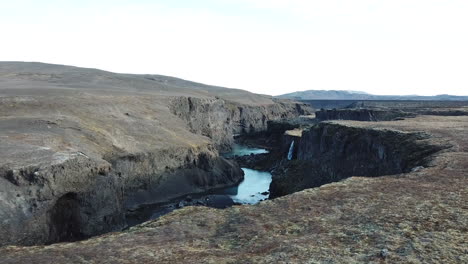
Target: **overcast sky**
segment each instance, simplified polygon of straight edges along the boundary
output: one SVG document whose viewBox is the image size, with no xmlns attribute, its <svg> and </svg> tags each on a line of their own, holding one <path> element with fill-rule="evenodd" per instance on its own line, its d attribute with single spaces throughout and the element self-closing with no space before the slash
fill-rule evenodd
<svg viewBox="0 0 468 264">
<path fill-rule="evenodd" d="M 205 83 L 249 90 L 253 92 L 276 95 L 299 90 L 324 89 L 358 90 L 376 94 L 417 94 L 424 95 L 445 94 L 468 95 L 468 0 L 251 0 L 169 0 L 165 1 L 149 0 L 0 0 L 0 61 L 36 61 L 96 68 L 117 72 L 163 74 Z"/>
</svg>

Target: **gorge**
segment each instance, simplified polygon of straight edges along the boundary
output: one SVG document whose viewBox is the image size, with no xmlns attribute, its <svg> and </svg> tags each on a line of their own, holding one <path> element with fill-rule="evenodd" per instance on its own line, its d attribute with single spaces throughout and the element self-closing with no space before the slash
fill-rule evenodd
<svg viewBox="0 0 468 264">
<path fill-rule="evenodd" d="M 235 163 L 220 156 L 218 152 L 228 150 L 233 142 L 233 134 L 265 130 L 267 120 L 291 117 L 310 112 L 310 108 L 302 104 L 249 93 L 245 91 L 204 85 L 164 76 L 117 74 L 97 70 L 38 63 L 0 62 L 1 113 L 0 126 L 2 133 L 0 157 L 0 197 L 5 203 L 0 204 L 0 218 L 2 222 L 0 245 L 31 245 L 83 238 L 126 228 L 125 212 L 143 204 L 160 203 L 184 195 L 237 184 L 243 179 L 243 172 Z M 74 211 L 61 219 L 62 211 Z M 72 219 L 72 224 L 57 224 Z"/>
<path fill-rule="evenodd" d="M 465 262 L 467 228 L 468 108 L 460 102 L 452 107 L 446 102 L 442 106 L 401 102 L 401 109 L 394 109 L 383 103 L 354 103 L 338 109 L 314 109 L 310 104 L 249 93 L 245 91 L 205 85 L 166 76 L 119 74 L 92 69 L 37 63 L 1 62 L 0 68 L 0 263 L 224 263 L 391 262 Z"/>
</svg>

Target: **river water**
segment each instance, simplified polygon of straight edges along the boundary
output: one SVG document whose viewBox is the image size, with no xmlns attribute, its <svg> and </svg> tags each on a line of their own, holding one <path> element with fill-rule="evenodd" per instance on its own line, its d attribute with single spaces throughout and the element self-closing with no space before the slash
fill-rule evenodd
<svg viewBox="0 0 468 264">
<path fill-rule="evenodd" d="M 237 204 L 255 204 L 263 200 L 268 199 L 269 195 L 269 187 L 272 180 L 272 173 L 245 168 L 241 168 L 244 172 L 244 180 L 235 186 L 211 190 L 205 193 L 201 193 L 188 195 L 174 199 L 169 202 L 156 204 L 145 205 L 136 210 L 127 213 L 126 217 L 128 225 L 131 226 L 150 220 L 155 219 L 182 207 L 192 205 L 203 205 L 218 208 L 225 208 Z M 246 155 L 268 153 L 268 150 L 257 148 L 250 148 L 246 146 L 235 144 L 231 152 L 222 154 L 227 158 L 232 158 L 236 156 L 244 156 Z"/>
<path fill-rule="evenodd" d="M 246 146 L 238 144 L 234 144 L 231 152 L 225 153 L 223 155 L 224 157 L 231 158 L 237 155 L 238 156 L 244 156 L 252 154 L 259 154 L 268 153 L 268 150 L 263 149 L 259 148 L 253 148 Z"/>
<path fill-rule="evenodd" d="M 229 195 L 234 202 L 244 204 L 254 204 L 259 202 L 270 197 L 268 192 L 270 184 L 272 180 L 272 176 L 270 172 L 266 172 L 245 168 L 241 168 L 244 172 L 244 179 L 239 185 L 232 187 L 219 190 L 219 194 L 225 194 Z M 246 146 L 235 144 L 231 152 L 223 155 L 224 157 L 244 156 L 252 154 L 257 154 L 268 153 L 268 151 L 264 149 L 254 148 L 250 148 Z"/>
</svg>

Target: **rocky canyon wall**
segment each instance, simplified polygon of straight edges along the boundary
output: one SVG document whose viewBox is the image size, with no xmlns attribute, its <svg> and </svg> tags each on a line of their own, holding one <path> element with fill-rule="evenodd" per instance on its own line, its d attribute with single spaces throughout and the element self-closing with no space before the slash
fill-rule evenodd
<svg viewBox="0 0 468 264">
<path fill-rule="evenodd" d="M 108 156 L 106 160 L 93 159 L 81 154 L 71 154 L 55 155 L 56 163 L 45 163 L 20 169 L 13 169 L 5 167 L 0 169 L 0 195 L 2 202 L 0 209 L 1 228 L 0 233 L 0 245 L 17 244 L 28 245 L 77 240 L 111 231 L 120 230 L 126 226 L 125 217 L 126 210 L 144 203 L 158 202 L 187 193 L 204 191 L 211 188 L 233 185 L 243 179 L 243 173 L 237 165 L 220 157 L 212 147 L 207 146 L 198 148 L 171 148 L 161 151 L 136 154 L 121 154 L 117 156 Z"/>
<path fill-rule="evenodd" d="M 125 228 L 125 212 L 142 204 L 160 202 L 182 195 L 235 184 L 243 179 L 243 172 L 235 162 L 226 160 L 218 155 L 218 150 L 230 148 L 234 134 L 248 133 L 265 129 L 268 120 L 295 116 L 308 112 L 300 104 L 280 102 L 268 105 L 243 105 L 223 100 L 191 97 L 171 97 L 167 108 L 156 105 L 156 110 L 148 111 L 153 105 L 134 102 L 126 102 L 111 110 L 104 110 L 100 102 L 87 108 L 73 108 L 73 113 L 61 111 L 61 116 L 55 119 L 53 114 L 48 114 L 38 120 L 6 118 L 0 122 L 0 129 L 4 127 L 11 131 L 1 143 L 0 186 L 0 220 L 0 245 L 30 245 L 75 240 Z M 27 101 L 18 108 L 25 112 L 31 107 Z M 92 115 L 80 113 L 95 108 L 100 110 Z M 155 121 L 152 116 L 163 117 Z M 28 140 L 41 143 L 28 144 Z M 49 108 L 56 107 L 54 101 Z M 124 110 L 129 105 L 132 109 Z"/>
<path fill-rule="evenodd" d="M 233 135 L 265 129 L 267 120 L 306 114 L 305 106 L 289 101 L 279 100 L 237 89 L 230 89 L 202 84 L 165 76 L 120 74 L 93 69 L 38 63 L 0 62 L 0 245 L 17 244 L 28 245 L 78 239 L 126 227 L 124 212 L 141 204 L 157 202 L 177 196 L 235 184 L 242 180 L 243 173 L 238 165 L 219 156 L 218 150 L 230 148 Z"/>
<path fill-rule="evenodd" d="M 273 179 L 270 189 L 271 193 L 270 197 L 278 197 L 308 188 L 317 187 L 327 183 L 338 181 L 351 176 L 360 176 L 373 177 L 408 172 L 419 166 L 424 166 L 428 163 L 430 155 L 442 149 L 441 147 L 427 144 L 425 140 L 428 136 L 421 133 L 405 133 L 387 130 L 377 130 L 365 128 L 350 127 L 338 124 L 328 123 L 320 123 L 303 131 L 301 137 L 284 135 L 282 147 L 283 158 L 273 172 Z M 287 151 L 293 139 L 296 142 L 292 160 L 286 160 Z"/>
<path fill-rule="evenodd" d="M 248 134 L 267 130 L 267 121 L 274 120 L 292 118 L 312 113 L 312 109 L 307 105 L 286 100 L 275 100 L 275 104 L 257 105 L 245 105 L 221 99 L 208 99 L 189 97 L 177 97 L 171 101 L 170 108 L 172 112 L 180 118 L 186 121 L 191 131 L 211 138 L 216 146 L 221 150 L 225 150 L 229 149 L 233 142 L 233 136 L 237 134 Z"/>
</svg>

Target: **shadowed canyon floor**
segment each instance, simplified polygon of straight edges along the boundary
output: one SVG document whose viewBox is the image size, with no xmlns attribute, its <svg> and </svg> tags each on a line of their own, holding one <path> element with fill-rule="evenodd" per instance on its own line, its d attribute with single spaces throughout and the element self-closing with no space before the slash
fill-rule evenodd
<svg viewBox="0 0 468 264">
<path fill-rule="evenodd" d="M 28 247 L 9 246 L 0 249 L 0 263 L 97 263 L 361 263 L 365 262 L 382 263 L 468 263 L 468 116 L 418 116 L 407 120 L 376 122 L 336 121 L 331 122 L 344 126 L 397 130 L 404 132 L 424 132 L 430 135 L 428 141 L 435 145 L 452 146 L 435 154 L 429 166 L 404 174 L 384 176 L 376 178 L 352 177 L 342 181 L 299 192 L 255 205 L 236 206 L 223 210 L 200 207 L 187 207 L 152 221 L 134 227 L 127 231 L 112 233 L 80 242 Z"/>
</svg>

